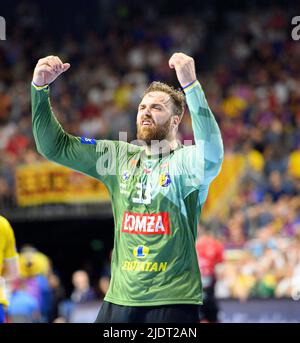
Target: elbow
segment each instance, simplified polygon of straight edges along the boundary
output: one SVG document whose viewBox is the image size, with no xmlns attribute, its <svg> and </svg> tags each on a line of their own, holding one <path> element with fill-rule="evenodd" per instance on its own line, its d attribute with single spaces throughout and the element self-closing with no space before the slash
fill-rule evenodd
<svg viewBox="0 0 300 343">
<path fill-rule="evenodd" d="M 217 155 L 216 153 L 217 159 L 216 163 L 220 166 L 222 165 L 224 158 L 224 146 L 222 141 L 221 140 L 218 148 L 218 152 Z"/>
<path fill-rule="evenodd" d="M 39 144 L 36 144 L 36 147 L 39 154 L 45 158 L 49 160 L 51 160 L 53 156 L 53 154 L 48 150 L 50 149 L 47 149 Z"/>
<path fill-rule="evenodd" d="M 33 130 L 33 134 L 36 148 L 37 152 L 42 156 L 47 159 L 51 159 L 51 158 L 53 154 L 52 149 L 53 151 L 52 146 L 50 150 L 50 146 L 47 141 L 46 142 L 44 138 L 43 140 L 43 135 L 39 133 L 35 132 L 35 130 Z"/>
<path fill-rule="evenodd" d="M 38 153 L 42 156 L 47 159 L 49 159 L 49 154 L 47 153 L 48 152 L 40 148 L 37 148 Z"/>
<path fill-rule="evenodd" d="M 221 135 L 220 136 L 219 144 L 220 160 L 222 164 L 224 157 L 224 146 L 223 141 Z"/>
</svg>

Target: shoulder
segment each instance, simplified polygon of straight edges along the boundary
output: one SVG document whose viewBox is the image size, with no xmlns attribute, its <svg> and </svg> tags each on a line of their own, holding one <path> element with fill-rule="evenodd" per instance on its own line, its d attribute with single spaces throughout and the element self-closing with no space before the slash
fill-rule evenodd
<svg viewBox="0 0 300 343">
<path fill-rule="evenodd" d="M 203 158 L 203 154 L 202 153 L 198 151 L 198 149 L 196 145 L 188 145 L 186 146 L 182 145 L 182 146 L 174 151 L 172 158 L 176 163 L 180 162 L 184 164 L 184 166 L 197 164 L 195 165 L 199 166 L 199 160 L 200 162 Z"/>
<path fill-rule="evenodd" d="M 0 232 L 4 233 L 8 233 L 8 232 L 12 231 L 11 225 L 10 224 L 6 218 L 2 216 L 0 216 Z"/>
</svg>

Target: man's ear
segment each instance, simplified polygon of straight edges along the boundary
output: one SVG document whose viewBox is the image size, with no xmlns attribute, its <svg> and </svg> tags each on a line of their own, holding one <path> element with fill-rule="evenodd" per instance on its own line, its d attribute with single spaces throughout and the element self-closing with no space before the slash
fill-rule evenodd
<svg viewBox="0 0 300 343">
<path fill-rule="evenodd" d="M 172 124 L 173 128 L 178 127 L 178 126 L 180 122 L 181 121 L 179 116 L 177 115 L 173 115 L 172 118 Z"/>
</svg>

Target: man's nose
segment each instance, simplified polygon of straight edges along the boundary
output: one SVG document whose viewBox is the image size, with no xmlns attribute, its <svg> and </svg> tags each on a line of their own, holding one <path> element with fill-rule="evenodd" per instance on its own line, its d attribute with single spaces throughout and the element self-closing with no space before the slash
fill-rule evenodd
<svg viewBox="0 0 300 343">
<path fill-rule="evenodd" d="M 146 107 L 142 110 L 142 114 L 145 115 L 151 116 L 151 114 L 150 107 Z"/>
</svg>

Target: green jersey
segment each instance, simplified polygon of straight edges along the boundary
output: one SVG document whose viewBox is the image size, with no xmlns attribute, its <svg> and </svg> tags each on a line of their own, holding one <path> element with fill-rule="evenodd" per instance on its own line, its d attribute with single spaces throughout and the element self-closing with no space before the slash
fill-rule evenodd
<svg viewBox="0 0 300 343">
<path fill-rule="evenodd" d="M 150 306 L 172 304 L 202 304 L 202 287 L 195 246 L 199 216 L 208 193 L 209 184 L 219 172 L 223 158 L 223 146 L 219 128 L 206 100 L 201 85 L 197 81 L 185 91 L 192 122 L 195 140 L 195 145 L 181 146 L 167 154 L 147 155 L 144 147 L 120 141 L 96 140 L 92 138 L 76 137 L 66 133 L 58 122 L 52 111 L 49 98 L 49 87 L 32 87 L 32 115 L 33 131 L 38 151 L 48 159 L 100 180 L 106 185 L 111 198 L 115 225 L 114 246 L 111 265 L 112 269 L 110 286 L 106 295 L 105 300 L 115 304 L 131 306 Z"/>
</svg>

